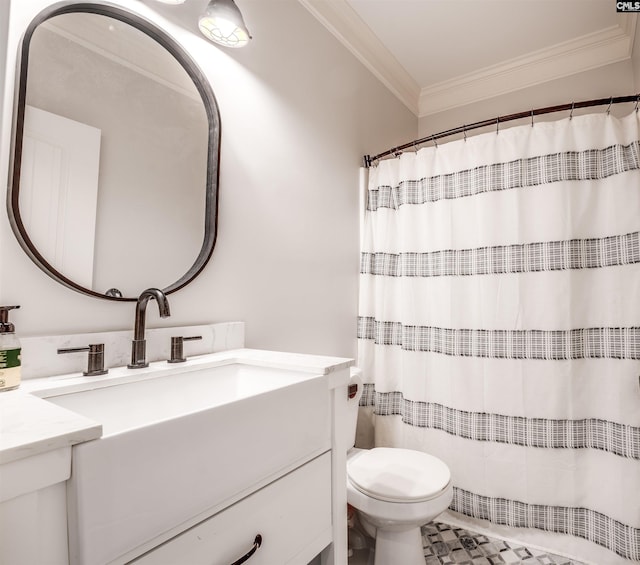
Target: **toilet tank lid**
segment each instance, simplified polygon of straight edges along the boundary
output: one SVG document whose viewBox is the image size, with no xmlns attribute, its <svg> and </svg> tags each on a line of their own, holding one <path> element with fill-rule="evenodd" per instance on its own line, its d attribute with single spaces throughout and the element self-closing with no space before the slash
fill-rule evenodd
<svg viewBox="0 0 640 565">
<path fill-rule="evenodd" d="M 376 448 L 368 450 L 364 450 L 355 457 L 349 460 L 348 467 L 349 478 L 354 486 L 363 493 L 379 500 L 394 502 L 415 502 L 426 501 L 439 495 L 449 485 L 451 478 L 450 470 L 444 462 L 433 456 L 419 451 L 397 448 Z"/>
</svg>

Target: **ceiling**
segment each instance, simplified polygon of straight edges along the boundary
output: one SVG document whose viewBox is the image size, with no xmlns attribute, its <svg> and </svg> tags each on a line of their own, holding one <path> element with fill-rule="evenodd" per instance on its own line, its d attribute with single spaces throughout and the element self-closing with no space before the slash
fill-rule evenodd
<svg viewBox="0 0 640 565">
<path fill-rule="evenodd" d="M 614 0 L 298 0 L 379 78 L 415 115 L 421 117 L 630 58 L 635 34 L 637 14 L 616 13 Z"/>
</svg>

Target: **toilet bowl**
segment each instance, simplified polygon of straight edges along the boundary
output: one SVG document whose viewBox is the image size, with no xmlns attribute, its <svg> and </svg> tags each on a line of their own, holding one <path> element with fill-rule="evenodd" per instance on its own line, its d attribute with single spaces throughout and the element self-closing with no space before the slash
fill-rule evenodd
<svg viewBox="0 0 640 565">
<path fill-rule="evenodd" d="M 347 502 L 358 511 L 359 521 L 368 535 L 375 539 L 375 565 L 425 565 L 421 532 L 421 526 L 431 521 L 449 507 L 453 496 L 450 470 L 444 462 L 429 454 L 409 449 L 380 447 L 367 450 L 350 447 L 347 457 Z M 350 400 L 349 415 L 353 425 L 353 443 L 357 421 L 358 395 Z M 359 369 L 352 369 L 352 383 L 357 384 L 361 394 L 362 384 Z"/>
</svg>

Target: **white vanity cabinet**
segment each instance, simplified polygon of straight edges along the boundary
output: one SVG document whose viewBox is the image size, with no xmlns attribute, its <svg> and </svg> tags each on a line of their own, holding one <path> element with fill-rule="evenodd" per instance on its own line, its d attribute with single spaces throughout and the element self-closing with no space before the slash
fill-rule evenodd
<svg viewBox="0 0 640 565">
<path fill-rule="evenodd" d="M 39 454 L 0 465 L 0 563 L 4 565 L 40 564 L 45 565 L 64 565 L 68 563 L 66 520 L 66 496 L 65 481 L 70 477 L 71 449 L 67 447 Z"/>
<path fill-rule="evenodd" d="M 66 483 L 71 473 L 72 445 L 99 437 L 101 432 L 100 425 L 85 418 L 18 390 L 1 393 L 0 398 L 0 565 L 68 565 Z"/>
<path fill-rule="evenodd" d="M 148 368 L 132 371 L 124 367 L 111 369 L 108 375 L 92 378 L 69 375 L 31 380 L 14 399 L 15 441 L 0 437 L 0 456 L 29 460 L 54 447 L 65 447 L 64 469 L 43 487 L 55 487 L 46 494 L 51 511 L 45 514 L 26 506 L 22 523 L 43 518 L 47 535 L 54 534 L 57 544 L 44 559 L 33 547 L 42 544 L 42 532 L 34 527 L 9 545 L 21 553 L 8 554 L 0 531 L 0 565 L 155 565 L 233 565 L 251 550 L 257 535 L 262 536 L 260 545 L 245 562 L 249 565 L 306 565 L 312 562 L 324 565 L 347 565 L 345 412 L 351 360 L 241 349 L 199 356 L 179 365 L 152 363 Z M 25 444 L 19 428 L 26 419 L 21 411 L 25 402 L 36 404 L 42 414 L 49 413 L 49 429 L 42 442 Z M 78 431 L 71 426 L 57 442 L 51 442 L 51 417 L 70 417 Z M 22 514 L 3 505 L 0 526 Z M 42 426 L 27 415 L 26 422 L 42 434 Z M 49 463 L 32 469 L 54 470 Z M 31 544 L 30 535 L 40 541 Z M 12 489 L 12 498 L 21 494 Z M 41 487 L 34 482 L 32 492 Z M 28 457 L 22 452 L 28 444 Z M 0 465 L 0 472 L 11 467 Z"/>
<path fill-rule="evenodd" d="M 174 565 L 179 562 L 191 565 L 230 565 L 250 551 L 257 535 L 262 536 L 261 544 L 247 560 L 247 565 L 306 565 L 332 541 L 331 496 L 331 453 L 327 452 L 286 475 L 132 562 L 136 565 Z"/>
</svg>

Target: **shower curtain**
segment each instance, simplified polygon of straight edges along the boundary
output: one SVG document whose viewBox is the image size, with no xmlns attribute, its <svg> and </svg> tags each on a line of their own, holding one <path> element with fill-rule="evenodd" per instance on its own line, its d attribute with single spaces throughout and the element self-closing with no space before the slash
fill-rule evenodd
<svg viewBox="0 0 640 565">
<path fill-rule="evenodd" d="M 413 448 L 433 454 L 449 464 L 455 488 L 451 511 L 495 524 L 562 534 L 537 543 L 549 550 L 570 550 L 586 561 L 598 550 L 597 564 L 640 561 L 640 120 L 637 111 L 620 120 L 604 112 L 500 130 L 383 160 L 370 170 L 362 239 L 358 333 L 359 362 L 366 380 L 361 405 L 373 412 L 375 445 Z M 558 538 L 582 541 L 562 546 L 555 545 Z"/>
</svg>

